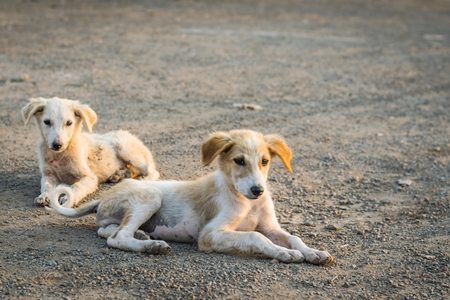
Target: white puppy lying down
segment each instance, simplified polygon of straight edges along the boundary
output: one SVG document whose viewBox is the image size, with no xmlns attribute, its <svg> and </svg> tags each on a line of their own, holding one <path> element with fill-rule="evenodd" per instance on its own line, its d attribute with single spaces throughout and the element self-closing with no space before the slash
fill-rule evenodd
<svg viewBox="0 0 450 300">
<path fill-rule="evenodd" d="M 197 242 L 201 251 L 256 253 L 285 262 L 301 262 L 305 260 L 310 263 L 324 265 L 329 264 L 333 259 L 328 252 L 310 248 L 298 237 L 289 234 L 280 227 L 275 216 L 274 205 L 266 185 L 270 162 L 274 156 L 280 157 L 286 168 L 290 170 L 291 151 L 280 136 L 274 135 L 267 135 L 247 130 L 235 130 L 228 132 L 215 132 L 201 145 L 201 159 L 205 167 L 218 157 L 219 169 L 213 173 L 194 181 L 141 181 L 125 180 L 114 187 L 100 200 L 90 202 L 75 209 L 62 207 L 59 203 L 57 197 L 51 196 L 51 207 L 59 213 L 69 217 L 78 217 L 92 213 L 96 213 L 99 235 L 106 238 L 109 246 L 125 250 L 164 254 L 170 252 L 170 246 L 164 241 L 185 242 Z"/>
<path fill-rule="evenodd" d="M 108 181 L 117 182 L 123 178 L 132 177 L 146 177 L 154 180 L 158 179 L 159 175 L 155 168 L 155 164 L 151 153 L 145 145 L 134 135 L 122 130 L 109 132 L 103 135 L 89 133 L 82 131 L 82 122 L 84 122 L 88 131 L 92 132 L 92 127 L 97 119 L 97 115 L 89 106 L 81 104 L 77 101 L 55 98 L 48 99 L 42 98 L 34 98 L 21 110 L 26 125 L 33 116 L 40 134 L 37 148 L 40 170 L 42 174 L 41 185 L 41 193 L 35 200 L 37 204 L 45 206 L 49 201 L 49 196 L 54 189 L 58 195 L 64 194 L 57 189 L 70 184 L 71 193 L 63 206 L 70 207 L 77 204 L 82 198 L 95 191 L 100 183 Z"/>
</svg>

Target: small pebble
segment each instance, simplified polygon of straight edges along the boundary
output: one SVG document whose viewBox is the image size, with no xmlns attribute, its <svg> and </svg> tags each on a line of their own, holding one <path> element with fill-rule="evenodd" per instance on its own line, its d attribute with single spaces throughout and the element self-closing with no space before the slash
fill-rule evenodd
<svg viewBox="0 0 450 300">
<path fill-rule="evenodd" d="M 334 231 L 338 231 L 339 229 L 338 227 L 332 224 L 328 224 L 325 228 L 325 229 Z"/>
<path fill-rule="evenodd" d="M 408 179 L 402 179 L 397 181 L 398 185 L 403 186 L 401 187 L 410 186 L 412 183 L 412 181 Z"/>
<path fill-rule="evenodd" d="M 339 276 L 334 276 L 333 278 L 329 280 L 329 283 L 331 286 L 334 282 L 338 277 Z"/>
<path fill-rule="evenodd" d="M 307 220 L 302 223 L 306 226 L 315 227 L 315 225 L 312 221 L 308 220 Z"/>
</svg>

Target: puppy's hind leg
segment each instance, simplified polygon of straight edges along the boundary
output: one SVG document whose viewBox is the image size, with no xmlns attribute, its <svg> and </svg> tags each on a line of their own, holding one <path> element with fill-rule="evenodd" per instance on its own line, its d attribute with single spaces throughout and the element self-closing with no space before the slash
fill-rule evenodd
<svg viewBox="0 0 450 300">
<path fill-rule="evenodd" d="M 139 228 L 143 223 L 150 219 L 150 217 L 158 211 L 161 207 L 162 193 L 157 190 L 148 188 L 144 187 L 133 191 L 133 195 L 129 200 L 130 206 L 127 210 L 121 224 L 113 234 L 108 237 L 107 244 L 112 247 L 127 251 L 143 252 L 153 254 L 166 254 L 170 251 L 170 247 L 166 242 L 147 239 L 145 233 L 143 236 Z M 135 236 L 141 238 L 136 240 Z"/>
<path fill-rule="evenodd" d="M 119 225 L 115 224 L 111 224 L 105 227 L 100 227 L 97 232 L 98 236 L 105 238 L 108 238 L 116 232 L 119 227 Z"/>
<path fill-rule="evenodd" d="M 97 232 L 98 236 L 102 237 L 107 239 L 108 238 L 116 232 L 119 227 L 119 225 L 115 224 L 111 224 L 105 227 L 100 227 Z M 139 240 L 148 240 L 151 238 L 142 230 L 137 230 L 134 235 L 135 238 Z"/>
<path fill-rule="evenodd" d="M 117 170 L 113 175 L 108 178 L 108 181 L 112 183 L 117 183 L 126 178 L 133 178 L 132 174 L 133 175 L 131 170 L 127 168 L 124 168 Z"/>
<path fill-rule="evenodd" d="M 156 166 L 154 161 L 153 156 L 149 149 L 144 145 L 144 143 L 135 136 L 126 131 L 119 130 L 116 133 L 117 140 L 116 138 L 117 143 L 115 147 L 118 157 L 128 164 L 127 168 L 131 171 L 131 178 L 138 177 L 144 177 L 151 180 L 157 180 L 159 177 L 159 173 L 156 169 Z"/>
</svg>

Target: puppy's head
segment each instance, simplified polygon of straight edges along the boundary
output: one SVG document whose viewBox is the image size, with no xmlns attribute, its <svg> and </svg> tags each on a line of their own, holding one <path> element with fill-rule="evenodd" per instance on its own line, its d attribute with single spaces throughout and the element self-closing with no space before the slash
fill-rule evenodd
<svg viewBox="0 0 450 300">
<path fill-rule="evenodd" d="M 266 135 L 248 130 L 235 130 L 228 132 L 216 132 L 212 134 L 210 138 L 203 143 L 201 147 L 201 155 L 203 167 L 213 162 L 216 157 L 218 157 L 220 169 L 229 179 L 235 190 L 244 196 L 249 199 L 258 199 L 263 195 L 266 189 L 266 181 L 271 160 L 274 156 L 278 156 L 282 161 L 286 168 L 291 172 L 290 161 L 292 156 L 292 152 L 281 137 L 276 135 Z"/>
<path fill-rule="evenodd" d="M 89 132 L 91 132 L 93 126 L 97 119 L 96 113 L 88 106 L 81 104 L 77 101 L 55 98 L 48 99 L 42 98 L 32 98 L 30 101 L 21 111 L 25 124 L 28 124 L 32 117 L 35 117 L 37 125 L 40 131 L 42 137 L 45 141 L 48 148 L 56 152 L 62 152 L 68 147 L 74 135 L 81 130 L 83 120 Z"/>
</svg>

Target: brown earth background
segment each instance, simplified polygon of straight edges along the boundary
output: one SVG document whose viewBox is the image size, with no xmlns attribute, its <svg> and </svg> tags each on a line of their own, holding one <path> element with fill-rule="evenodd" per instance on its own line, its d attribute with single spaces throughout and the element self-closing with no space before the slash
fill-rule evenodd
<svg viewBox="0 0 450 300">
<path fill-rule="evenodd" d="M 25 1 L 0 1 L 0 299 L 192 299 L 450 299 L 450 187 L 450 2 L 406 0 L 390 1 L 313 0 L 297 1 Z M 284 170 L 280 161 L 273 163 L 269 179 L 279 219 L 285 229 L 301 237 L 310 246 L 329 251 L 336 259 L 330 267 L 322 267 L 306 264 L 283 264 L 259 257 L 201 253 L 196 245 L 171 243 L 172 251 L 168 256 L 153 256 L 110 249 L 97 234 L 94 215 L 75 220 L 54 215 L 33 204 L 33 198 L 39 194 L 40 176 L 35 148 L 38 134 L 33 126 L 24 127 L 19 111 L 30 98 L 39 96 L 77 99 L 90 105 L 100 117 L 93 130 L 98 133 L 124 128 L 140 137 L 153 152 L 163 179 L 188 180 L 210 172 L 215 166 L 201 169 L 198 147 L 211 131 L 244 128 L 283 135 L 293 151 L 293 173 Z M 238 109 L 233 104 L 259 104 L 263 110 Z M 111 186 L 104 183 L 91 200 Z M 412 180 L 410 185 L 401 186 L 398 180 Z M 327 230 L 330 224 L 339 230 Z"/>
</svg>

